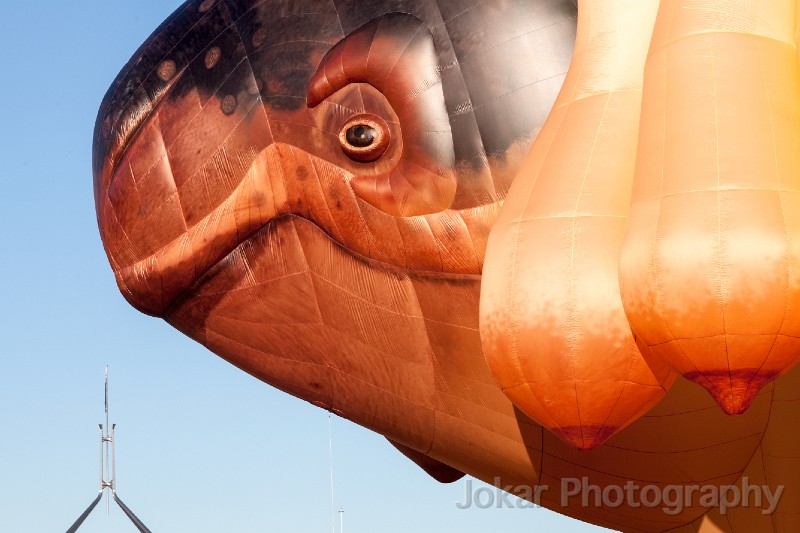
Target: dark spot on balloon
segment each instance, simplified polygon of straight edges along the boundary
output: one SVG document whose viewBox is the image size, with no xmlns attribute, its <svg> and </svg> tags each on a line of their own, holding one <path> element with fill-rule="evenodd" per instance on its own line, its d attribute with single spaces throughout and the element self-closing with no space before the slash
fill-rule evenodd
<svg viewBox="0 0 800 533">
<path fill-rule="evenodd" d="M 252 42 L 253 47 L 259 47 L 266 41 L 267 37 L 267 32 L 265 28 L 260 28 L 253 33 Z"/>
<path fill-rule="evenodd" d="M 156 69 L 156 74 L 162 81 L 167 82 L 173 78 L 176 73 L 177 69 L 176 64 L 173 60 L 168 59 L 161 62 Z"/>
<path fill-rule="evenodd" d="M 270 79 L 267 83 L 267 91 L 269 95 L 286 95 L 286 88 L 284 84 L 280 80 L 276 79 Z"/>
<path fill-rule="evenodd" d="M 341 208 L 341 202 L 337 200 L 335 204 L 336 208 L 339 209 Z"/>
<path fill-rule="evenodd" d="M 102 135 L 107 138 L 110 134 L 112 125 L 111 118 L 110 116 L 106 116 L 103 121 L 102 128 Z"/>
<path fill-rule="evenodd" d="M 230 115 L 236 110 L 237 104 L 237 98 L 233 95 L 228 94 L 224 97 L 221 102 L 221 108 L 222 112 L 226 115 Z"/>
<path fill-rule="evenodd" d="M 263 86 L 263 81 L 252 78 L 247 82 L 247 89 L 246 87 L 247 93 L 251 96 L 256 96 L 260 94 L 261 89 Z"/>
<path fill-rule="evenodd" d="M 296 171 L 296 174 L 299 180 L 303 180 L 308 176 L 308 172 L 307 168 L 303 166 L 299 166 Z"/>
<path fill-rule="evenodd" d="M 261 57 L 263 65 L 253 70 L 260 73 L 260 77 L 263 81 L 262 96 L 267 100 L 270 107 L 277 110 L 295 110 L 305 106 L 305 97 L 308 84 L 316 66 L 309 63 L 309 50 L 287 46 L 269 47 Z"/>
<path fill-rule="evenodd" d="M 212 69 L 217 64 L 221 56 L 221 50 L 218 46 L 214 46 L 207 51 L 205 55 L 204 62 L 206 69 Z"/>
<path fill-rule="evenodd" d="M 256 205 L 261 205 L 265 204 L 268 200 L 266 196 L 263 192 L 259 191 L 254 194 L 254 196 L 253 200 Z"/>
</svg>

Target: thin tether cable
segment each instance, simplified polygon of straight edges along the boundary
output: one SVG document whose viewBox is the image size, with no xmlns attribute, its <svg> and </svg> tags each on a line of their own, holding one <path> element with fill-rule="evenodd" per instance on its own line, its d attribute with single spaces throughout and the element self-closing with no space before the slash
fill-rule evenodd
<svg viewBox="0 0 800 533">
<path fill-rule="evenodd" d="M 331 418 L 332 414 L 329 410 L 328 421 L 329 445 L 329 455 L 330 477 L 330 486 L 331 508 L 331 519 L 332 533 L 335 533 L 335 514 L 334 495 L 333 466 L 332 443 L 332 431 Z"/>
</svg>

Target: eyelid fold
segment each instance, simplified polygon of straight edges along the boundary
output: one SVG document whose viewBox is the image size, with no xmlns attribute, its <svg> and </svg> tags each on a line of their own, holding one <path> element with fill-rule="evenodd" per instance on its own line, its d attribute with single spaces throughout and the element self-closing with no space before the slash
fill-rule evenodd
<svg viewBox="0 0 800 533">
<path fill-rule="evenodd" d="M 431 33 L 421 20 L 406 13 L 389 13 L 372 20 L 350 34 L 331 49 L 322 60 L 308 87 L 307 102 L 311 109 L 350 83 L 368 83 L 381 92 L 398 115 L 402 131 L 403 152 L 399 162 L 391 169 L 378 175 L 357 175 L 350 181 L 356 195 L 375 207 L 393 216 L 414 216 L 442 211 L 450 206 L 456 193 L 456 178 L 452 169 L 454 162 L 453 144 L 438 67 L 438 57 Z"/>
</svg>

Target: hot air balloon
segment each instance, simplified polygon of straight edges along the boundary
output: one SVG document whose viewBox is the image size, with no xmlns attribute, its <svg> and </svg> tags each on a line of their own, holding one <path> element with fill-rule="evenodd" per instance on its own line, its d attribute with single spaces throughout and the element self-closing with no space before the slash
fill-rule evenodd
<svg viewBox="0 0 800 533">
<path fill-rule="evenodd" d="M 750 1 L 643 1 L 636 7 L 614 0 L 515 0 L 504 1 L 194 0 L 185 3 L 143 44 L 110 87 L 97 116 L 93 152 L 96 210 L 101 237 L 120 290 L 131 305 L 170 324 L 235 366 L 280 389 L 379 433 L 440 482 L 452 481 L 468 474 L 528 498 L 526 487 L 540 487 L 538 503 L 563 514 L 622 531 L 790 531 L 800 527 L 800 372 L 765 360 L 765 373 L 754 373 L 749 407 L 737 416 L 728 416 L 674 357 L 660 334 L 672 298 L 684 299 L 691 314 L 716 307 L 689 307 L 688 295 L 703 299 L 709 290 L 684 277 L 682 292 L 668 294 L 664 276 L 675 268 L 658 258 L 694 257 L 687 251 L 672 256 L 650 224 L 665 191 L 652 201 L 659 155 L 678 168 L 704 146 L 720 144 L 719 165 L 741 167 L 731 139 L 709 140 L 698 131 L 714 122 L 699 112 L 685 83 L 763 96 L 735 127 L 753 126 L 753 143 L 769 130 L 783 181 L 769 194 L 790 202 L 790 128 L 777 117 L 791 108 L 787 58 L 796 45 L 784 39 L 777 59 L 766 42 L 795 21 L 794 14 Z M 780 502 L 730 508 L 691 497 L 676 509 L 630 501 L 584 505 L 571 483 L 578 479 L 606 493 L 634 483 L 660 490 L 783 485 Z M 791 334 L 791 308 L 792 253 L 754 254 L 758 268 L 734 272 L 730 244 L 755 220 L 753 239 L 762 239 L 778 212 L 753 208 L 717 234 L 729 247 L 713 259 L 730 269 L 712 272 L 692 258 L 697 279 L 726 272 L 725 288 L 746 274 L 782 265 L 773 284 L 786 307 L 785 331 Z M 741 48 L 717 48 L 715 28 L 723 19 L 743 34 Z M 774 324 L 775 310 L 759 308 L 775 296 L 751 297 L 756 324 Z M 705 240 L 675 225 L 671 246 L 683 240 L 694 254 Z M 711 57 L 726 59 L 719 78 L 688 67 Z M 666 51 L 690 43 L 712 43 L 714 54 Z M 504 239 L 502 231 L 532 214 L 539 222 L 517 225 L 517 241 Z M 723 188 L 707 177 L 696 185 L 721 198 Z M 779 250 L 778 239 L 793 243 L 789 230 L 760 244 Z M 667 102 L 671 128 L 665 137 L 662 123 Z M 751 170 L 769 159 L 756 149 Z M 744 88 L 737 69 L 758 86 Z M 755 76 L 753 57 L 761 58 L 761 77 Z M 545 379 L 554 384 L 544 406 Z M 560 297 L 551 308 L 539 296 Z M 577 416 L 570 399 L 590 417 Z M 525 395 L 510 389 L 528 382 Z"/>
</svg>

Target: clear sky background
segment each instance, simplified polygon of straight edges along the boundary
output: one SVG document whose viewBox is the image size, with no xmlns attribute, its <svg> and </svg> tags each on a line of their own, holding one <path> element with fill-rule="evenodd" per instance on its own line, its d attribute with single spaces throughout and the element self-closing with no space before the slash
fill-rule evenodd
<svg viewBox="0 0 800 533">
<path fill-rule="evenodd" d="M 4 2 L 0 25 L 0 254 L 0 360 L 0 532 L 64 532 L 98 493 L 98 425 L 103 419 L 103 369 L 111 366 L 111 418 L 117 425 L 117 493 L 155 533 L 331 532 L 327 412 L 275 390 L 229 365 L 161 321 L 135 312 L 120 296 L 100 243 L 94 212 L 90 158 L 93 125 L 103 93 L 135 49 L 179 3 L 167 0 L 88 1 Z M 540 509 L 457 509 L 455 503 L 464 498 L 466 479 L 447 486 L 437 483 L 399 453 L 383 437 L 335 416 L 332 421 L 335 508 L 343 508 L 346 533 L 532 531 L 584 532 L 604 530 Z M 97 508 L 81 529 L 87 533 L 136 531 L 115 506 L 109 515 Z"/>
</svg>

